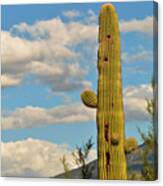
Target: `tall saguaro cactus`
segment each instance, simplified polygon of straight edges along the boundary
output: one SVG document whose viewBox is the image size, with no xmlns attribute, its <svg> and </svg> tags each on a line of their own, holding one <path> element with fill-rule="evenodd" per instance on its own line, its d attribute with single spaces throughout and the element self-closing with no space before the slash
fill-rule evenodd
<svg viewBox="0 0 163 186">
<path fill-rule="evenodd" d="M 92 108 L 97 108 L 97 119 L 98 141 L 98 175 L 99 179 L 127 179 L 126 167 L 126 163 L 124 147 L 124 117 L 122 95 L 121 65 L 120 54 L 120 36 L 118 22 L 118 18 L 117 14 L 113 5 L 109 4 L 106 4 L 102 6 L 99 17 L 99 39 L 98 62 L 98 89 L 97 98 L 92 91 L 85 91 L 80 95 L 85 105 Z"/>
</svg>

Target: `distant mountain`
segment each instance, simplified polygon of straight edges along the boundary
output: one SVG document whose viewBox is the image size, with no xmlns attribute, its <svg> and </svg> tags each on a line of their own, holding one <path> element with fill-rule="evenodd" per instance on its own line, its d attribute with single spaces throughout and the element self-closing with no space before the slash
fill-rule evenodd
<svg viewBox="0 0 163 186">
<path fill-rule="evenodd" d="M 136 172 L 141 173 L 142 168 L 143 164 L 142 159 L 142 153 L 144 149 L 144 144 L 141 145 L 135 150 L 129 154 L 127 155 L 127 159 L 128 171 L 132 172 Z M 77 168 L 70 171 L 70 177 L 68 178 L 73 179 L 82 179 L 82 171 L 81 167 L 79 168 Z M 89 165 L 94 167 L 93 172 L 92 170 L 92 175 L 90 179 L 98 179 L 97 176 L 97 160 L 95 160 L 91 162 L 90 161 Z M 152 151 L 149 157 L 149 159 L 151 163 L 152 165 L 154 161 L 153 157 L 153 154 Z M 65 174 L 64 173 L 59 175 L 58 175 L 53 178 L 65 178 Z"/>
</svg>

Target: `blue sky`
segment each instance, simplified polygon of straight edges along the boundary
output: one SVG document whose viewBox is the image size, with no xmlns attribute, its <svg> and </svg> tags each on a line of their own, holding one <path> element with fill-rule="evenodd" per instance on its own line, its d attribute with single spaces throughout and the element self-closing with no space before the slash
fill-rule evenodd
<svg viewBox="0 0 163 186">
<path fill-rule="evenodd" d="M 11 51 L 12 59 L 9 59 L 4 55 L 4 62 L 2 65 L 2 74 L 7 75 L 12 78 L 16 78 L 16 83 L 5 85 L 2 89 L 2 114 L 4 118 L 9 118 L 5 121 L 10 122 L 10 126 L 6 129 L 4 121 L 4 130 L 2 130 L 2 141 L 6 142 L 22 140 L 29 138 L 44 140 L 59 144 L 67 144 L 72 148 L 82 143 L 92 136 L 96 144 L 96 125 L 95 120 L 87 116 L 87 119 L 82 119 L 77 122 L 71 118 L 69 122 L 53 122 L 48 111 L 48 117 L 50 121 L 46 122 L 43 118 L 29 121 L 24 119 L 27 123 L 18 125 L 11 121 L 18 121 L 22 117 L 21 113 L 25 113 L 27 107 L 47 109 L 56 108 L 63 105 L 73 107 L 75 103 L 80 103 L 80 94 L 87 80 L 91 85 L 92 89 L 96 91 L 97 87 L 96 52 L 97 43 L 96 38 L 92 39 L 88 32 L 88 39 L 83 36 L 84 42 L 74 39 L 70 45 L 66 40 L 63 46 L 74 53 L 80 54 L 74 58 L 59 60 L 65 65 L 67 63 L 73 64 L 75 61 L 79 66 L 73 68 L 80 68 L 84 71 L 79 78 L 76 74 L 68 81 L 72 83 L 77 77 L 77 89 L 69 88 L 65 90 L 62 88 L 59 92 L 57 89 L 58 80 L 55 86 L 51 80 L 52 77 L 41 73 L 31 71 L 28 74 L 28 69 L 18 66 L 14 67 L 14 62 L 16 66 L 18 62 L 13 60 L 17 57 L 16 53 L 12 53 L 12 51 L 22 52 L 18 46 L 20 44 L 15 41 L 15 49 L 10 49 L 8 40 L 4 40 L 4 43 Z M 137 131 L 137 126 L 146 132 L 150 126 L 150 119 L 144 111 L 144 98 L 153 96 L 149 85 L 152 79 L 153 63 L 153 37 L 152 32 L 153 6 L 153 2 L 146 2 L 142 3 L 139 2 L 135 3 L 113 3 L 118 13 L 122 31 L 121 32 L 122 68 L 122 72 L 124 96 L 126 100 L 126 113 L 129 109 L 133 113 L 126 114 L 126 136 L 135 136 L 141 144 L 140 136 Z M 102 3 L 90 3 L 88 4 L 61 4 L 39 5 L 10 5 L 2 6 L 2 31 L 10 34 L 9 39 L 17 37 L 20 39 L 31 42 L 36 41 L 41 41 L 32 32 L 37 32 L 37 23 L 41 22 L 45 23 L 50 20 L 59 19 L 61 23 L 68 25 L 72 23 L 78 24 L 84 25 L 90 29 L 97 28 L 97 17 Z M 54 46 L 58 42 L 54 32 L 52 38 L 54 41 Z M 34 57 L 29 61 L 27 57 L 25 65 L 31 62 L 32 64 L 35 59 Z M 46 54 L 44 54 L 41 64 L 46 62 Z M 14 70 L 19 67 L 23 69 L 21 72 Z M 21 112 L 17 111 L 20 107 L 25 109 Z M 24 29 L 21 23 L 25 23 L 27 27 Z M 52 61 L 55 56 L 47 56 Z M 43 35 L 44 39 L 52 36 Z M 33 31 L 26 30 L 35 27 Z M 51 35 L 50 28 L 46 28 Z M 41 120 L 40 126 L 37 122 Z M 67 82 L 64 76 L 63 81 Z M 5 60 L 9 60 L 9 62 L 5 63 Z M 83 114 L 80 118 L 85 118 Z M 31 127 L 27 127 L 29 122 Z M 46 81 L 42 78 L 47 77 Z M 92 19 L 87 22 L 91 16 Z M 39 30 L 40 38 L 42 36 Z M 35 66 L 39 63 L 34 63 Z M 68 75 L 67 79 L 71 78 Z"/>
</svg>

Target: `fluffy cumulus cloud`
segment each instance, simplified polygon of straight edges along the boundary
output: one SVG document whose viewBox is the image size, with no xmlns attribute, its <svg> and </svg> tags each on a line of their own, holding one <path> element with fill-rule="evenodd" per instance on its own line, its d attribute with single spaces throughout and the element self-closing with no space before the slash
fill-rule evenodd
<svg viewBox="0 0 163 186">
<path fill-rule="evenodd" d="M 120 22 L 120 28 L 121 32 L 126 32 L 124 33 L 131 32 L 139 32 L 151 35 L 153 34 L 153 24 L 156 24 L 153 22 L 157 22 L 156 21 L 152 16 L 148 16 L 143 19 L 134 19 L 125 21 L 125 20 Z"/>
<path fill-rule="evenodd" d="M 15 74 L 14 76 L 11 75 L 7 75 L 3 74 L 2 76 L 1 74 L 1 86 L 4 87 L 16 86 L 20 84 L 20 80 L 21 82 L 19 75 L 18 78 Z"/>
<path fill-rule="evenodd" d="M 55 108 L 44 108 L 38 107 L 28 106 L 21 108 L 17 108 L 15 111 L 7 113 L 6 111 L 4 115 L 2 115 L 2 129 L 24 128 L 28 128 L 35 127 L 42 125 L 59 124 L 65 123 L 70 124 L 78 122 L 83 122 L 91 121 L 95 120 L 96 116 L 95 117 L 96 111 L 95 109 L 90 109 L 86 107 L 83 104 L 79 103 L 69 104 L 71 103 L 68 104 L 54 107 Z M 149 115 L 146 110 L 146 98 L 151 99 L 153 95 L 152 88 L 150 85 L 141 85 L 139 86 L 131 86 L 127 87 L 124 91 L 124 100 L 125 116 L 126 120 L 131 121 L 142 121 L 149 120 Z"/>
<path fill-rule="evenodd" d="M 64 91 L 73 89 L 73 90 L 81 88 L 90 86 L 90 82 L 84 80 L 87 70 L 81 63 L 81 56 L 85 56 L 79 52 L 75 51 L 76 46 L 83 44 L 87 46 L 93 45 L 96 41 L 97 29 L 97 25 L 87 25 L 83 23 L 73 22 L 68 23 L 64 23 L 60 18 L 55 18 L 51 20 L 41 21 L 36 22 L 32 26 L 25 23 L 21 23 L 12 27 L 11 27 L 10 31 L 2 31 L 1 35 L 2 61 L 2 75 L 1 82 L 3 87 L 11 86 L 15 86 L 21 83 L 26 75 L 34 75 L 32 76 L 38 80 L 36 81 L 42 83 L 50 87 L 54 91 Z"/>
<path fill-rule="evenodd" d="M 2 116 L 2 129 L 24 128 L 28 128 L 35 127 L 42 125 L 52 124 L 73 123 L 91 121 L 91 120 L 95 120 L 95 111 L 94 109 L 90 109 L 86 107 L 80 103 L 75 103 L 77 104 L 69 104 L 56 107 L 47 109 L 38 107 L 27 106 L 23 108 L 18 108 L 14 111 L 10 113 L 6 113 L 5 116 Z"/>
<path fill-rule="evenodd" d="M 98 27 L 97 20 L 97 16 L 91 9 L 85 14 L 88 15 L 83 17 L 78 21 L 71 21 L 67 23 L 63 22 L 59 17 L 48 20 L 38 21 L 31 25 L 24 22 L 11 27 L 9 31 L 2 31 L 1 36 L 2 71 L 2 76 L 1 81 L 2 87 L 16 86 L 23 82 L 24 76 L 31 75 L 38 80 L 36 82 L 45 84 L 53 91 L 58 91 L 62 92 L 68 90 L 73 90 L 90 86 L 90 82 L 84 81 L 88 69 L 84 67 L 89 63 L 81 64 L 85 61 L 88 61 L 87 49 L 92 51 L 91 56 L 89 56 L 89 62 L 96 60 L 92 56 L 96 56 L 97 40 Z M 141 20 L 136 20 L 120 21 L 120 28 L 121 32 L 131 32 L 152 33 L 153 29 L 153 17 L 147 17 Z M 124 59 L 130 59 L 131 62 L 141 58 L 148 58 L 148 53 L 144 51 L 145 52 L 132 56 L 126 53 L 123 56 Z M 70 17 L 79 16 L 81 13 L 75 10 L 71 10 L 63 13 Z M 80 50 L 75 50 L 80 46 Z M 62 82 L 62 85 L 59 83 Z"/>
<path fill-rule="evenodd" d="M 72 150 L 69 149 L 67 145 L 60 145 L 44 141 L 30 138 L 25 140 L 13 142 L 1 143 L 1 155 L 2 161 L 1 170 L 2 176 L 19 176 L 26 177 L 51 177 L 59 174 L 64 172 L 63 166 L 61 162 L 61 158 L 65 155 L 70 170 L 71 169 L 76 168 L 72 155 Z M 95 159 L 96 159 L 97 155 L 96 154 L 96 150 L 92 149 L 89 156 L 87 160 L 87 162 L 89 162 Z"/>
<path fill-rule="evenodd" d="M 149 120 L 149 115 L 146 110 L 146 108 L 147 104 L 146 99 L 152 99 L 153 95 L 153 91 L 151 86 L 149 85 L 142 85 L 138 86 L 131 86 L 127 87 L 124 91 L 124 100 L 125 116 L 126 120 L 131 121 L 135 120 L 136 121 L 142 121 Z"/>
</svg>

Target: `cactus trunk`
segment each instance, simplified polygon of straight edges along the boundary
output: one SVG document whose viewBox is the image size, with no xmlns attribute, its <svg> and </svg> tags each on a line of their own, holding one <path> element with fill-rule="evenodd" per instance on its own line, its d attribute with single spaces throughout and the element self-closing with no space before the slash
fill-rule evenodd
<svg viewBox="0 0 163 186">
<path fill-rule="evenodd" d="M 120 40 L 120 36 L 118 22 L 118 17 L 116 13 L 115 9 L 112 4 L 107 4 L 102 6 L 100 13 L 99 20 L 99 39 L 98 62 L 98 72 L 99 76 L 98 81 L 98 88 L 97 99 L 93 92 L 88 90 L 82 93 L 81 97 L 85 105 L 92 108 L 97 108 L 97 119 L 98 141 L 98 175 L 99 179 L 127 179 L 126 166 L 126 162 L 124 146 L 125 141 L 124 130 L 124 117 L 122 95 L 122 84 L 121 73 Z"/>
<path fill-rule="evenodd" d="M 97 100 L 98 104 L 97 113 L 98 144 L 98 169 L 99 179 L 126 179 L 126 164 L 124 148 L 124 118 L 122 96 L 122 86 L 121 73 L 120 50 L 120 36 L 118 22 L 118 17 L 115 11 L 115 8 L 111 4 L 107 4 L 102 6 L 100 13 L 99 22 L 99 39 L 98 62 L 98 71 L 99 75 L 98 84 L 98 91 Z"/>
</svg>

